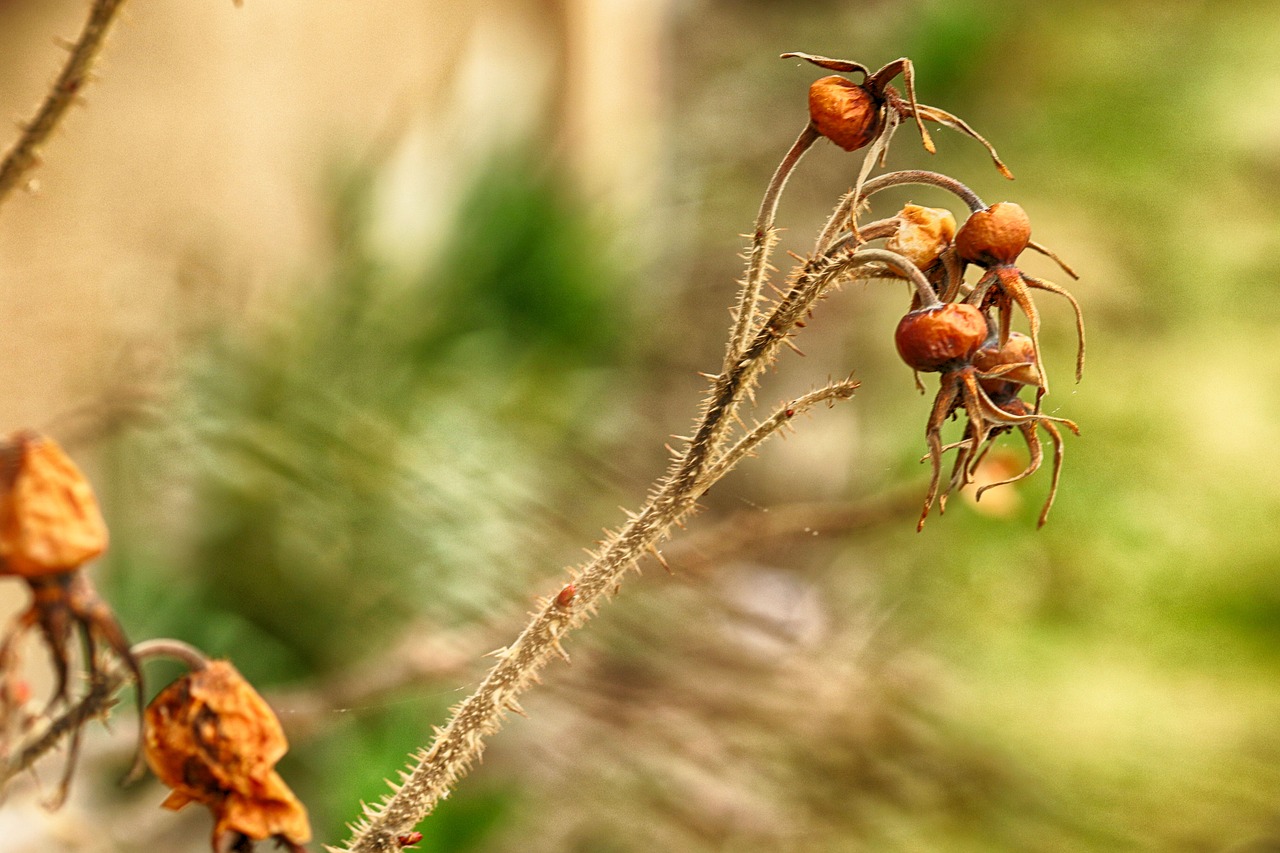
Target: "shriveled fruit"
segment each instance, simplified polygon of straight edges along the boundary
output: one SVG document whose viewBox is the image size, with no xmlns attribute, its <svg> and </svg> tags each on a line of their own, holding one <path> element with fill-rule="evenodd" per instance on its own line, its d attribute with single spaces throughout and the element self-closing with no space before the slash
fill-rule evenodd
<svg viewBox="0 0 1280 853">
<path fill-rule="evenodd" d="M 999 202 L 986 209 L 973 212 L 957 232 L 955 240 L 956 250 L 963 260 L 985 266 L 1013 263 L 1030 242 L 1031 228 L 1029 218 L 1021 206 L 1012 202 Z"/>
<path fill-rule="evenodd" d="M 191 802 L 202 802 L 213 811 L 216 821 L 213 833 L 214 850 L 222 850 L 229 841 L 234 849 L 246 848 L 250 841 L 272 839 L 292 851 L 300 851 L 312 834 L 305 809 L 273 767 L 289 748 L 277 717 L 264 700 L 228 661 L 214 661 L 185 675 L 161 691 L 145 709 L 145 760 L 161 780 L 173 789 L 163 805 L 176 811 Z"/>
<path fill-rule="evenodd" d="M 946 303 L 910 312 L 902 318 L 895 332 L 895 342 L 900 356 L 912 368 L 919 371 L 939 371 L 968 360 L 981 346 L 988 336 L 987 320 L 980 310 L 972 305 L 961 303 Z"/>
<path fill-rule="evenodd" d="M 854 151 L 867 145 L 878 133 L 882 124 L 880 102 L 865 88 L 837 75 L 831 75 L 820 79 L 811 84 L 809 92 L 809 109 L 812 122 L 818 132 L 846 151 Z"/>
<path fill-rule="evenodd" d="M 101 554 L 108 544 L 108 532 L 91 487 L 79 469 L 52 439 L 27 431 L 12 434 L 0 446 L 0 534 L 0 573 L 31 577 L 68 572 Z"/>
<path fill-rule="evenodd" d="M 907 204 L 898 214 L 899 223 L 897 229 L 886 241 L 885 248 L 905 257 L 921 269 L 929 267 L 953 241 L 957 228 L 955 219 L 949 210 Z"/>
</svg>

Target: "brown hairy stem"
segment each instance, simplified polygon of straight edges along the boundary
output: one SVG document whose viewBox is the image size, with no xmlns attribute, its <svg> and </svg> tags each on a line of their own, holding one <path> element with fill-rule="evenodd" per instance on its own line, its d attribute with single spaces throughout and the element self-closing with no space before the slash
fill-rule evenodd
<svg viewBox="0 0 1280 853">
<path fill-rule="evenodd" d="M 65 739 L 73 737 L 88 723 L 103 716 L 115 705 L 117 693 L 135 679 L 128 666 L 116 665 L 97 673 L 84 696 L 47 724 L 43 731 L 8 759 L 0 768 L 0 790 L 4 789 L 13 778 L 28 769 Z M 133 646 L 130 651 L 134 658 L 141 661 L 157 657 L 166 657 L 179 660 L 194 670 L 203 668 L 209 660 L 199 649 L 176 639 L 162 638 L 143 641 Z M 137 775 L 132 771 L 127 780 Z"/>
<path fill-rule="evenodd" d="M 472 695 L 454 708 L 446 727 L 436 729 L 433 743 L 413 757 L 413 763 L 383 802 L 364 806 L 364 817 L 352 826 L 353 834 L 344 847 L 328 849 L 350 853 L 385 853 L 400 850 L 398 839 L 425 818 L 481 756 L 485 738 L 499 730 L 509 712 L 523 714 L 518 699 L 554 655 L 566 656 L 560 642 L 570 631 L 584 624 L 617 589 L 623 575 L 668 537 L 670 529 L 695 511 L 699 497 L 766 439 L 791 422 L 794 416 L 820 403 L 850 398 L 857 384 L 847 379 L 802 396 L 780 408 L 726 450 L 723 445 L 738 408 L 764 369 L 775 361 L 780 348 L 802 318 L 836 281 L 890 253 L 858 253 L 801 268 L 793 277 L 793 283 L 739 357 L 729 368 L 714 378 L 693 436 L 651 491 L 648 502 L 620 530 L 608 535 L 586 564 L 571 572 L 576 594 L 568 605 L 547 598 L 512 644 L 493 653 L 498 660 Z"/>
<path fill-rule="evenodd" d="M 39 149 L 56 127 L 70 106 L 75 103 L 85 85 L 91 78 L 91 67 L 104 42 L 106 34 L 125 0 L 95 0 L 84 28 L 79 38 L 70 49 L 70 57 L 34 117 L 26 124 L 20 137 L 0 161 L 0 204 L 28 171 L 40 163 Z"/>
<path fill-rule="evenodd" d="M 776 240 L 776 233 L 773 226 L 781 194 L 791 173 L 803 155 L 820 136 L 812 123 L 808 123 L 800 134 L 775 171 L 766 189 L 757 217 L 748 256 L 748 267 L 742 286 L 735 321 L 726 355 L 725 370 L 740 356 L 743 346 L 751 333 L 756 316 L 757 305 L 768 265 L 768 259 Z"/>
</svg>

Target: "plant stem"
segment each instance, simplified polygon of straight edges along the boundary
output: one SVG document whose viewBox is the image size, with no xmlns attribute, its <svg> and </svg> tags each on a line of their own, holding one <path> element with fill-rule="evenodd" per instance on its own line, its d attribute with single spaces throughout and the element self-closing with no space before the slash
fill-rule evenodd
<svg viewBox="0 0 1280 853">
<path fill-rule="evenodd" d="M 453 709 L 449 723 L 437 730 L 434 742 L 414 757 L 414 766 L 381 804 L 364 806 L 364 818 L 353 826 L 353 835 L 340 853 L 388 853 L 399 850 L 398 837 L 411 830 L 427 815 L 481 756 L 487 736 L 499 730 L 508 712 L 523 713 L 517 700 L 553 655 L 565 656 L 560 640 L 571 630 L 584 624 L 617 588 L 623 575 L 667 537 L 670 529 L 694 511 L 699 497 L 758 445 L 797 415 L 820 403 L 851 397 L 857 384 L 851 381 L 833 384 L 796 399 L 773 414 L 725 452 L 720 452 L 727 425 L 761 371 L 775 360 L 783 341 L 833 282 L 865 263 L 883 260 L 858 253 L 804 269 L 738 360 L 714 379 L 694 436 L 650 493 L 648 503 L 617 532 L 609 535 L 585 566 L 573 574 L 576 595 L 568 607 L 548 599 L 511 645 L 494 653 L 498 660 L 472 695 Z"/>
<path fill-rule="evenodd" d="M 90 79 L 90 69 L 112 23 L 125 0 L 95 0 L 84 28 L 78 40 L 71 48 L 70 57 L 32 120 L 26 124 L 20 137 L 0 162 L 0 204 L 21 179 L 24 174 L 39 163 L 39 148 L 54 130 L 70 105 L 76 101 L 83 87 Z"/>
<path fill-rule="evenodd" d="M 739 356 L 754 325 L 756 308 L 768 263 L 768 258 L 777 237 L 773 227 L 781 194 L 790 175 L 804 154 L 820 136 L 810 122 L 800 134 L 775 171 L 766 189 L 757 217 L 748 259 L 748 267 L 740 295 L 735 322 L 726 354 L 725 371 Z"/>
</svg>

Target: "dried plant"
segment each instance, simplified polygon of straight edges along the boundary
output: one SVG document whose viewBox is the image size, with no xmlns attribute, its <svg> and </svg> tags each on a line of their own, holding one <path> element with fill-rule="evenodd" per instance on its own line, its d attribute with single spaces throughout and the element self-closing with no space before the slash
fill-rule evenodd
<svg viewBox="0 0 1280 853">
<path fill-rule="evenodd" d="M 1020 412 L 1006 396 L 998 406 L 977 383 L 979 378 L 1026 384 L 1025 376 L 1044 376 L 1037 347 L 1029 361 L 1002 364 L 979 376 L 971 362 L 978 351 L 999 338 L 984 288 L 974 302 L 960 300 L 965 262 L 945 227 L 934 229 L 931 276 L 902 254 L 864 246 L 870 240 L 895 235 L 913 211 L 858 229 L 852 216 L 871 195 L 890 186 L 912 183 L 932 184 L 955 192 L 975 214 L 987 208 L 976 195 L 954 179 L 928 172 L 900 172 L 866 180 L 882 154 L 899 115 L 943 121 L 915 104 L 911 64 L 904 60 L 868 77 L 867 106 L 852 117 L 870 128 L 842 148 L 858 149 L 872 140 L 853 190 L 844 196 L 821 233 L 815 251 L 794 268 L 772 304 L 760 304 L 772 251 L 778 241 L 774 222 L 781 192 L 800 158 L 820 135 L 831 135 L 830 125 L 811 97 L 811 121 L 773 174 L 759 211 L 720 373 L 708 376 L 709 389 L 691 436 L 675 455 L 665 476 L 653 485 L 647 502 L 621 529 L 608 535 L 585 564 L 569 571 L 571 580 L 558 595 L 546 598 L 516 641 L 493 653 L 498 660 L 475 692 L 454 709 L 451 718 L 379 805 L 368 805 L 345 846 L 329 849 L 346 853 L 380 853 L 400 849 L 400 840 L 434 809 L 483 753 L 485 738 L 500 728 L 508 712 L 523 713 L 518 699 L 553 655 L 565 656 L 561 642 L 568 632 L 584 624 L 619 587 L 622 577 L 649 553 L 662 562 L 657 546 L 696 508 L 699 497 L 761 443 L 818 403 L 847 399 L 857 387 L 853 380 L 834 382 L 786 404 L 750 428 L 738 428 L 761 374 L 772 366 L 821 299 L 846 280 L 883 277 L 906 280 L 913 286 L 913 305 L 897 335 L 900 354 L 913 369 L 943 373 L 943 384 L 926 428 L 934 471 L 921 522 L 932 504 L 940 480 L 941 424 L 961 406 L 969 418 L 971 458 L 994 433 L 1010 426 L 1056 421 L 1036 412 Z M 905 71 L 910 99 L 908 106 L 883 88 L 888 78 Z M 855 63 L 837 69 L 867 71 Z"/>
<path fill-rule="evenodd" d="M 914 119 L 926 150 L 934 149 L 923 122 L 947 125 L 982 142 L 1005 177 L 1012 177 L 987 141 L 951 113 L 917 103 L 913 63 L 902 58 L 873 73 L 859 63 L 786 53 L 840 73 L 862 73 L 862 83 L 826 76 L 809 89 L 810 119 L 767 185 L 755 225 L 719 372 L 707 375 L 708 391 L 692 428 L 639 509 L 603 540 L 555 594 L 545 597 L 515 640 L 491 654 L 497 660 L 471 696 L 460 703 L 382 802 L 367 806 L 340 853 L 385 853 L 402 849 L 423 837 L 415 828 L 481 757 L 487 737 L 496 733 L 552 657 L 565 656 L 562 641 L 618 592 L 624 575 L 649 555 L 665 565 L 658 548 L 698 507 L 699 498 L 770 437 L 794 427 L 800 414 L 852 397 L 859 383 L 838 379 L 765 412 L 750 426 L 758 382 L 779 360 L 823 298 L 851 279 L 885 279 L 910 284 L 911 301 L 894 335 L 899 354 L 913 370 L 941 374 L 925 430 L 932 475 L 919 525 L 937 500 L 966 485 L 992 438 L 1017 426 L 1031 453 L 1027 469 L 1007 482 L 1027 477 L 1042 464 L 1037 428 L 1045 428 L 1055 443 L 1054 475 L 1041 524 L 1052 502 L 1062 461 L 1062 441 L 1054 424 L 1076 425 L 1039 412 L 1047 381 L 1038 341 L 1039 318 L 1030 290 L 1045 290 L 1067 296 L 1075 310 L 1083 365 L 1084 336 L 1078 303 L 1063 289 L 1024 274 L 1012 264 L 1025 247 L 1052 254 L 1030 241 L 1030 222 L 1016 204 L 987 205 L 959 181 L 930 171 L 897 171 L 873 177 L 901 120 Z M 146 712 L 147 761 L 176 791 L 166 803 L 207 802 L 217 815 L 214 848 L 244 850 L 270 837 L 297 851 L 310 835 L 304 811 L 272 768 L 285 749 L 283 730 L 260 697 L 226 664 L 206 663 L 192 651 L 193 671 L 162 691 Z M 0 538 L 4 574 L 79 579 L 56 588 L 33 583 L 35 603 L 17 630 L 41 623 L 59 664 L 57 701 L 68 706 L 60 716 L 33 715 L 38 731 L 8 755 L 0 786 L 65 737 L 75 740 L 86 721 L 107 713 L 117 689 L 132 680 L 141 692 L 140 658 L 175 648 L 162 640 L 129 649 L 117 624 L 76 570 L 105 546 L 105 534 L 65 559 L 63 545 L 80 543 L 85 525 L 31 511 L 19 475 L 0 481 L 6 513 Z M 776 287 L 769 280 L 779 198 L 803 154 L 822 136 L 848 151 L 865 150 L 850 190 L 842 195 L 811 250 Z M 89 67 L 122 0 L 97 0 L 69 61 L 40 110 L 0 165 L 0 200 L 37 161 L 37 151 L 87 80 Z M 890 187 L 920 183 L 952 192 L 969 208 L 969 218 L 957 229 L 950 211 L 908 206 L 895 215 L 857 225 L 872 196 Z M 90 688 L 74 703 L 66 691 L 65 637 L 77 623 L 86 637 Z M 962 442 L 943 445 L 942 425 L 961 412 L 968 418 Z M 58 560 L 22 534 L 36 520 L 45 539 L 53 526 Z M 4 672 L 3 693 L 15 706 L 26 704 L 12 671 Z M 1015 303 L 1031 324 L 1029 338 L 1011 333 L 1011 308 Z M 956 470 L 940 498 L 942 456 L 955 448 Z M 116 656 L 115 665 L 98 666 L 94 639 L 103 639 Z M 985 269 L 976 285 L 965 284 L 966 265 Z M 888 83 L 901 74 L 908 94 L 905 100 Z M 1023 388 L 1036 388 L 1034 406 L 1020 399 Z"/>
</svg>

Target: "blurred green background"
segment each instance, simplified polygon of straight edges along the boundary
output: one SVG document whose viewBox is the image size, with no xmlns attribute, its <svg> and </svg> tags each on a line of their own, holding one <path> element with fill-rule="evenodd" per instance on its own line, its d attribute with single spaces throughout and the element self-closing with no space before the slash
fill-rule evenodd
<svg viewBox="0 0 1280 853">
<path fill-rule="evenodd" d="M 174 335 L 155 391 L 86 438 L 115 538 L 97 576 L 132 637 L 176 636 L 230 659 L 273 700 L 295 745 L 281 769 L 311 809 L 318 840 L 331 843 L 486 669 L 483 653 L 510 641 L 536 596 L 555 592 L 582 549 L 639 502 L 664 465 L 667 435 L 686 431 L 703 387 L 695 372 L 717 369 L 744 241 L 769 174 L 806 119 L 804 93 L 815 71 L 776 55 L 793 49 L 879 64 L 911 56 L 921 100 L 962 116 L 996 145 L 1018 180 L 1004 182 L 975 142 L 939 129 L 932 158 L 904 126 L 888 166 L 933 168 L 964 180 L 988 201 L 1016 200 L 1030 212 L 1037 238 L 1074 264 L 1090 339 L 1084 382 L 1069 384 L 1075 341 L 1070 306 L 1047 293 L 1039 300 L 1047 362 L 1057 378 L 1046 410 L 1077 421 L 1049 525 L 1035 530 L 1049 471 L 973 502 L 957 497 L 916 535 L 929 397 L 920 397 L 890 344 L 904 289 L 879 283 L 850 285 L 825 303 L 759 396 L 764 405 L 851 370 L 864 385 L 853 401 L 815 414 L 708 495 L 703 513 L 668 547 L 673 576 L 652 565 L 568 645 L 574 666 L 556 665 L 456 792 L 422 828 L 427 851 L 1280 851 L 1280 392 L 1272 255 L 1280 238 L 1280 3 L 763 2 L 710 0 L 659 4 L 526 4 L 525 13 L 570 23 L 536 31 L 564 78 L 518 132 L 431 135 L 442 98 L 429 92 L 377 127 L 375 139 L 337 139 L 310 172 L 312 252 L 243 311 L 233 247 L 193 235 L 182 248 L 199 261 L 137 283 L 172 294 L 163 323 Z M 81 785 L 69 819 L 102 829 L 72 845 L 53 829 L 24 849 L 197 850 L 208 817 L 156 815 L 154 783 L 119 794 L 110 785 L 126 759 L 117 739 L 96 745 L 103 786 Z M 783 248 L 803 253 L 861 162 L 823 142 L 802 163 L 782 204 Z M 557 99 L 558 88 L 599 98 L 633 124 L 595 127 L 603 156 L 582 155 L 581 113 Z M 919 188 L 879 198 L 881 216 L 907 200 L 944 206 L 947 196 Z M 432 196 L 413 162 L 450 174 L 452 191 Z M 635 32 L 645 65 L 606 55 Z M 593 51 L 606 53 L 589 87 L 571 77 Z M 1032 256 L 1029 271 L 1068 285 L 1049 260 Z M 102 351 L 124 351 L 129 336 L 108 329 Z"/>
</svg>

